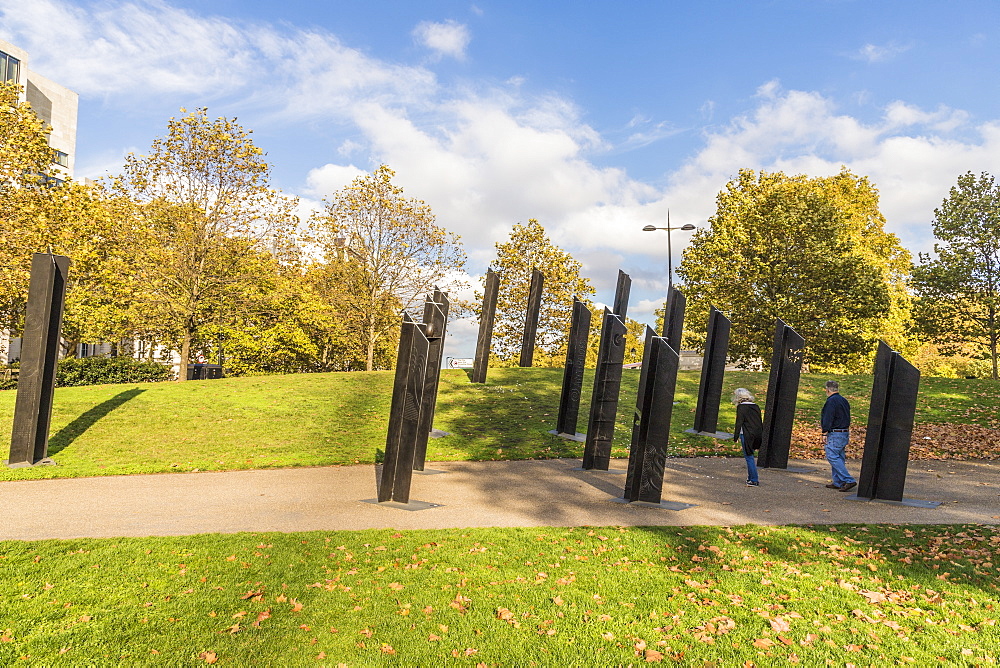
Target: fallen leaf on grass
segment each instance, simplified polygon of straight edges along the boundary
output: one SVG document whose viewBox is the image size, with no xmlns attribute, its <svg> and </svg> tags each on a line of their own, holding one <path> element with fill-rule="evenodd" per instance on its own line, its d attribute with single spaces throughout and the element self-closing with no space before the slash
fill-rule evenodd
<svg viewBox="0 0 1000 668">
<path fill-rule="evenodd" d="M 771 640 L 767 638 L 758 638 L 752 643 L 754 647 L 761 649 L 768 649 L 774 646 L 775 643 Z"/>
<path fill-rule="evenodd" d="M 886 595 L 881 592 L 861 590 L 859 593 L 867 599 L 869 603 L 874 604 L 880 603 L 886 601 L 887 599 Z"/>
<path fill-rule="evenodd" d="M 644 658 L 646 662 L 661 662 L 664 657 L 663 653 L 656 650 L 650 649 L 646 649 L 644 653 Z"/>
<path fill-rule="evenodd" d="M 259 628 L 262 622 L 267 619 L 271 617 L 270 610 L 269 608 L 268 610 L 258 613 L 258 615 L 255 622 L 252 623 L 251 626 Z"/>
<path fill-rule="evenodd" d="M 435 642 L 441 640 L 441 637 L 433 634 L 428 635 L 428 642 Z"/>
<path fill-rule="evenodd" d="M 199 654 L 198 658 L 204 660 L 205 663 L 209 664 L 213 664 L 217 662 L 217 656 L 215 652 L 206 652 Z"/>
<path fill-rule="evenodd" d="M 777 633 L 784 633 L 790 631 L 790 626 L 788 622 L 784 618 L 779 616 L 780 617 L 775 617 L 769 620 L 771 628 Z"/>
<path fill-rule="evenodd" d="M 393 582 L 388 585 L 389 588 L 398 591 L 402 590 L 406 587 L 405 586 L 397 582 Z"/>
</svg>

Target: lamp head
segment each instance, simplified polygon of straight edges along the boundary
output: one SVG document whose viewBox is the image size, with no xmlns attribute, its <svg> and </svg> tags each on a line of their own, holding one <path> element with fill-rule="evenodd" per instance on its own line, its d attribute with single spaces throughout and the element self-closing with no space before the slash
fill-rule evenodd
<svg viewBox="0 0 1000 668">
<path fill-rule="evenodd" d="M 688 223 L 679 228 L 681 230 L 686 231 L 690 231 L 696 229 L 696 226 L 692 224 Z"/>
<path fill-rule="evenodd" d="M 647 225 L 643 227 L 643 231 L 654 231 L 658 229 L 655 226 L 651 225 Z"/>
</svg>

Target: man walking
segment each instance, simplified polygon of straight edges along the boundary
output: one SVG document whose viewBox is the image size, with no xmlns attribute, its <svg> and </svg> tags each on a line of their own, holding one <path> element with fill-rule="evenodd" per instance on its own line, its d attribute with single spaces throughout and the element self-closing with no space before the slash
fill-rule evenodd
<svg viewBox="0 0 1000 668">
<path fill-rule="evenodd" d="M 846 447 L 849 441 L 850 411 L 849 402 L 839 394 L 839 383 L 835 381 L 826 381 L 825 386 L 827 398 L 821 413 L 821 426 L 825 441 L 825 453 L 832 470 L 832 484 L 826 484 L 826 488 L 837 489 L 842 492 L 847 492 L 857 485 L 856 481 L 847 470 L 845 460 Z"/>
</svg>

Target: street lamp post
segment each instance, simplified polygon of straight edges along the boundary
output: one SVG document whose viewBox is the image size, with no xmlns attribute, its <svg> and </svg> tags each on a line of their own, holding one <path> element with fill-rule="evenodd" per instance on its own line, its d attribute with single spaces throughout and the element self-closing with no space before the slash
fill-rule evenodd
<svg viewBox="0 0 1000 668">
<path fill-rule="evenodd" d="M 644 226 L 643 231 L 651 231 L 662 230 L 667 231 L 668 235 L 668 299 L 672 288 L 672 257 L 671 236 L 670 232 L 674 230 L 690 231 L 696 229 L 695 225 L 689 223 L 678 227 L 670 227 L 670 215 L 668 209 L 667 223 L 667 227 L 658 227 L 651 225 Z"/>
</svg>

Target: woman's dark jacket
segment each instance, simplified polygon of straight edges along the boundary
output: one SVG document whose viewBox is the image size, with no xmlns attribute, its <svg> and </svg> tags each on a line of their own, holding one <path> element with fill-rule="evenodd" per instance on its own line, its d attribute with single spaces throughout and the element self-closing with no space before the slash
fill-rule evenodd
<svg viewBox="0 0 1000 668">
<path fill-rule="evenodd" d="M 739 440 L 740 433 L 744 434 L 743 445 L 743 456 L 753 456 L 755 451 L 759 449 L 761 445 L 763 430 L 761 412 L 759 407 L 754 402 L 742 402 L 736 406 L 736 421 L 734 431 L 734 439 Z"/>
</svg>

